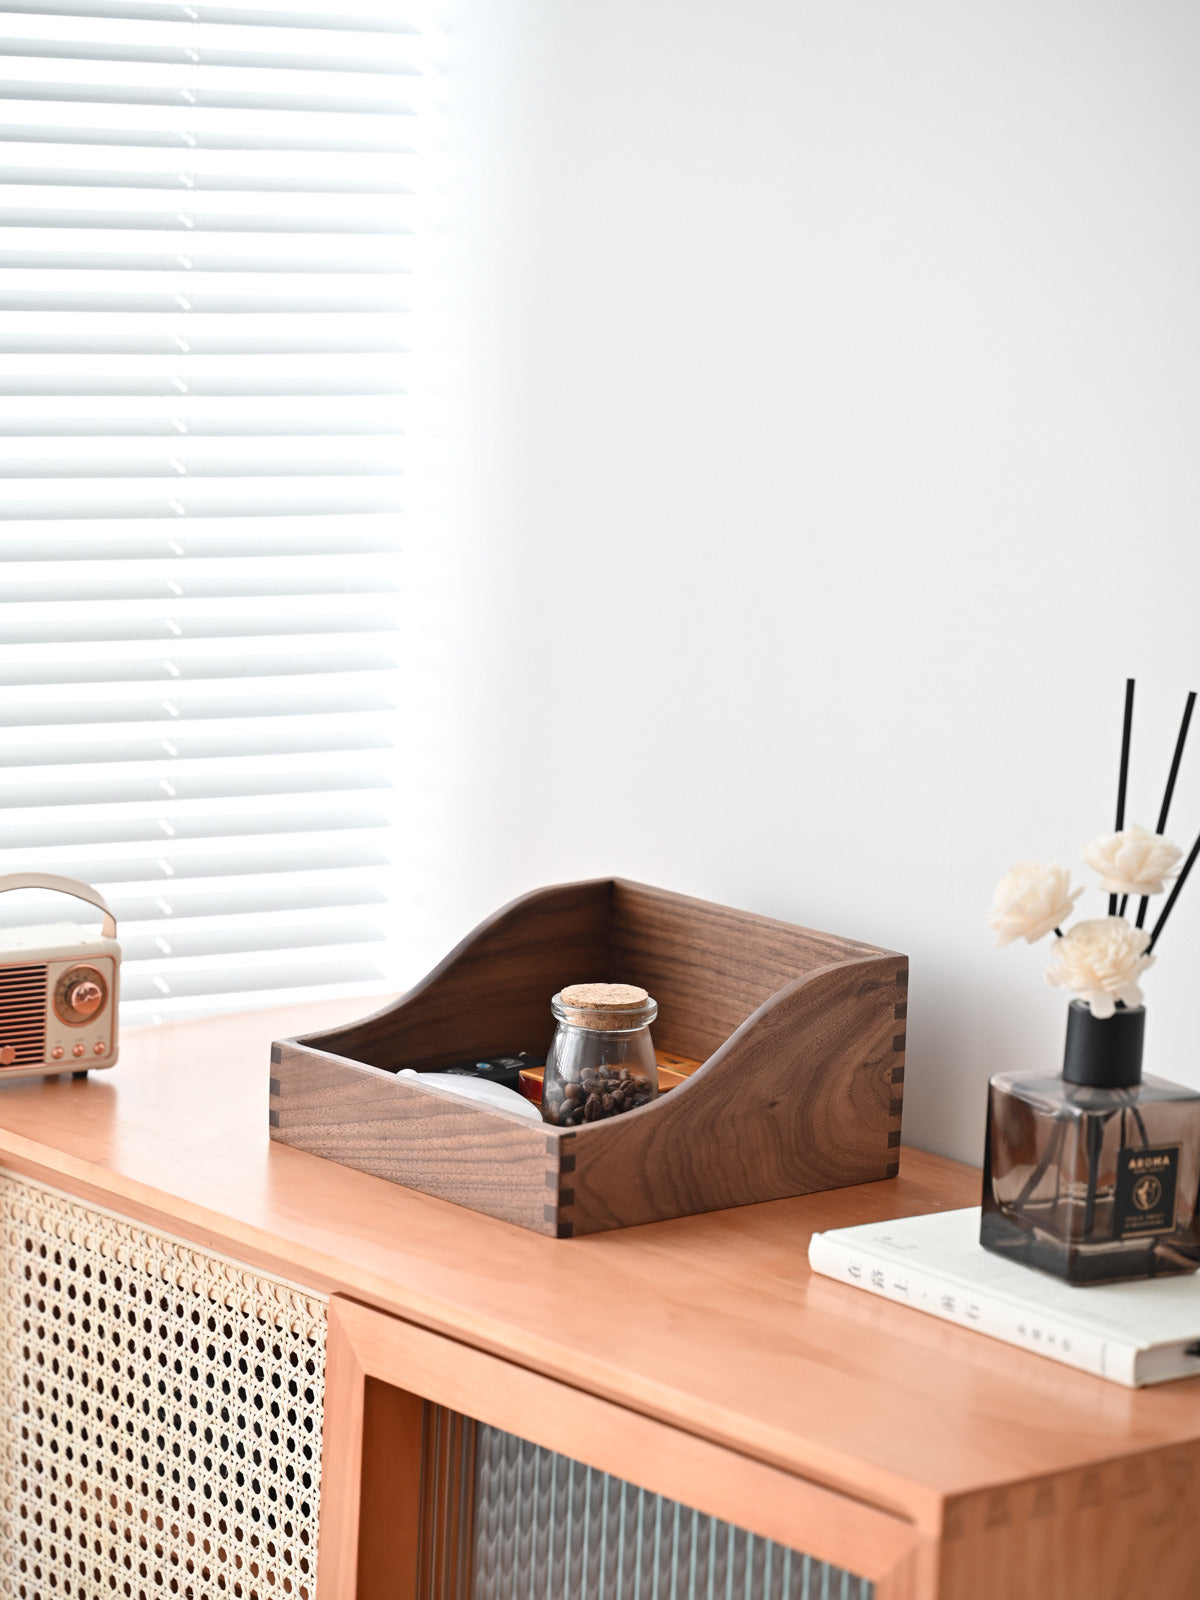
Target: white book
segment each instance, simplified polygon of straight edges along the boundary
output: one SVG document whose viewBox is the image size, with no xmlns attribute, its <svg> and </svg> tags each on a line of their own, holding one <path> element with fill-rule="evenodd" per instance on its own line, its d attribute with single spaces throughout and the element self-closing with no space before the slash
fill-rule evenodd
<svg viewBox="0 0 1200 1600">
<path fill-rule="evenodd" d="M 1126 1386 L 1134 1387 L 1200 1374 L 1200 1273 L 1100 1286 L 1074 1286 L 984 1250 L 979 1243 L 980 1209 L 970 1208 L 813 1234 L 808 1259 L 816 1272 Z"/>
</svg>

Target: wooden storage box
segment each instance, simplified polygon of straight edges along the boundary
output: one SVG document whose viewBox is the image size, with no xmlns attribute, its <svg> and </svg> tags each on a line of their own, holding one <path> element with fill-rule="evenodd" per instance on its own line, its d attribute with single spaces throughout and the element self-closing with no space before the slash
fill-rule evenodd
<svg viewBox="0 0 1200 1600">
<path fill-rule="evenodd" d="M 360 1023 L 274 1044 L 269 1106 L 272 1139 L 558 1238 L 891 1177 L 899 1167 L 908 960 L 893 952 L 621 880 L 600 880 L 538 890 L 513 902 L 481 925 L 409 994 Z M 553 1032 L 549 998 L 569 982 L 605 980 L 641 984 L 660 1005 L 653 1035 L 657 1047 L 704 1063 L 686 1082 L 641 1109 L 568 1131 L 463 1100 L 436 1084 L 394 1076 L 402 1067 L 427 1068 L 521 1051 L 544 1054 Z"/>
</svg>

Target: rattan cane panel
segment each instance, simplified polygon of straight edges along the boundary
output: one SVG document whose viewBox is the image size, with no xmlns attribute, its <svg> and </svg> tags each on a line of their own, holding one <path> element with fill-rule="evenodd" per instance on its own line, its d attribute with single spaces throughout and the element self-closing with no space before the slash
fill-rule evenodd
<svg viewBox="0 0 1200 1600">
<path fill-rule="evenodd" d="M 110 1595 L 146 1600 L 170 1595 L 189 1600 L 315 1600 L 326 1309 L 324 1298 L 34 1185 L 0 1173 L 0 1595 L 7 1600 L 103 1600 Z"/>
</svg>

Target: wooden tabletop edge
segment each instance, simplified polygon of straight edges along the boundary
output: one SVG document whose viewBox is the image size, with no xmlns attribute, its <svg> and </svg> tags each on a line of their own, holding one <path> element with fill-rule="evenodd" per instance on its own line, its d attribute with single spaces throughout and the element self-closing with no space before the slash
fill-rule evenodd
<svg viewBox="0 0 1200 1600">
<path fill-rule="evenodd" d="M 298 1268 L 295 1241 L 22 1136 L 0 1126 L 0 1170 L 38 1182 L 216 1253 L 330 1296 L 336 1294 L 592 1394 L 845 1497 L 925 1533 L 941 1526 L 946 1497 L 939 1489 L 873 1468 L 868 1475 L 854 1454 L 817 1449 L 788 1431 L 763 1427 L 743 1412 L 710 1403 L 699 1407 L 693 1394 L 621 1369 L 615 1380 L 609 1362 L 582 1362 L 578 1351 L 566 1353 L 552 1341 L 530 1336 L 530 1330 L 493 1319 L 466 1330 L 454 1302 L 437 1300 L 304 1246 L 303 1270 Z M 289 1150 L 288 1155 L 305 1161 L 320 1159 Z M 437 1206 L 450 1204 L 420 1195 L 421 1201 Z"/>
</svg>

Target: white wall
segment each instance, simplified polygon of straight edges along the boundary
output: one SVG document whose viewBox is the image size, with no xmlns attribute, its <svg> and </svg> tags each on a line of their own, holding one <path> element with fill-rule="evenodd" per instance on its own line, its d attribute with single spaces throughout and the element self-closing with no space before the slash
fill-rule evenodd
<svg viewBox="0 0 1200 1600">
<path fill-rule="evenodd" d="M 1139 678 L 1130 817 L 1152 826 L 1185 691 L 1200 678 L 1197 435 L 1200 404 L 1200 8 L 1161 0 L 874 0 L 459 0 L 452 30 L 458 181 L 451 315 L 458 327 L 443 598 L 450 629 L 428 659 L 441 698 L 417 757 L 436 846 L 422 897 L 430 957 L 508 897 L 541 883 L 615 872 L 900 949 L 912 956 L 906 1137 L 924 1147 L 978 1160 L 987 1075 L 1015 1065 L 1057 1066 L 1067 997 L 1043 983 L 1046 947 L 993 950 L 984 920 L 995 880 L 1015 858 L 1076 860 L 1081 841 L 1112 826 L 1123 678 Z M 1149 977 L 1149 1069 L 1200 1085 L 1192 995 L 1200 956 L 1200 873 Z M 1169 830 L 1187 844 L 1200 826 L 1200 725 Z"/>
</svg>

